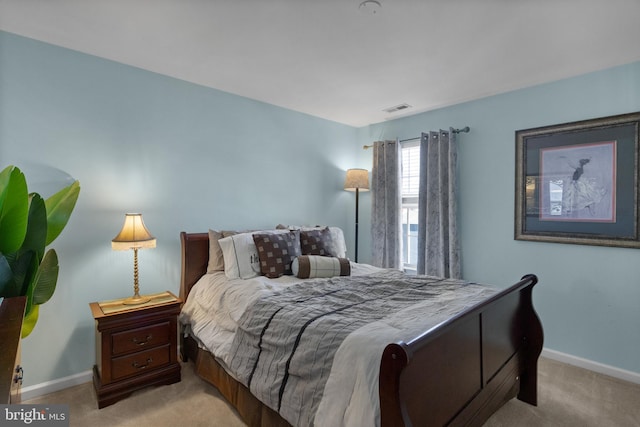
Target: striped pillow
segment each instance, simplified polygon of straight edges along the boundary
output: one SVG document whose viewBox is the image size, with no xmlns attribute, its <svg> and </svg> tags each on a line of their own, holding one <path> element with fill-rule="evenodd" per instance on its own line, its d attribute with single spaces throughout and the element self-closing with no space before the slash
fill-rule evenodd
<svg viewBox="0 0 640 427">
<path fill-rule="evenodd" d="M 291 270 L 294 275 L 299 278 L 322 278 L 338 276 L 349 276 L 351 271 L 349 259 L 344 258 L 310 255 L 302 255 L 294 259 L 291 265 Z"/>
</svg>

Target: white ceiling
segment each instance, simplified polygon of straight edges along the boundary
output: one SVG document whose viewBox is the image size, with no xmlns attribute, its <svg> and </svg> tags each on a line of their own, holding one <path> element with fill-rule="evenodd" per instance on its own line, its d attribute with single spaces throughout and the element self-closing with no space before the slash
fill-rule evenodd
<svg viewBox="0 0 640 427">
<path fill-rule="evenodd" d="M 383 6 L 374 14 L 362 13 L 357 0 L 0 0 L 0 29 L 39 40 L 353 126 L 361 126 L 524 87 L 640 60 L 640 0 L 379 0 Z M 391 115 L 383 109 L 404 103 L 413 107 Z"/>
</svg>

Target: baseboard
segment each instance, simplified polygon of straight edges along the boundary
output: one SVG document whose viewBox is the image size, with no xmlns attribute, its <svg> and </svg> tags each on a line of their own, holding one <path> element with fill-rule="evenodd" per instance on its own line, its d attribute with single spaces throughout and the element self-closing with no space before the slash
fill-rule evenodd
<svg viewBox="0 0 640 427">
<path fill-rule="evenodd" d="M 606 375 L 612 377 L 637 384 L 640 384 L 640 373 L 625 370 L 586 359 L 549 349 L 544 348 L 541 355 L 546 358 L 582 368 Z"/>
<path fill-rule="evenodd" d="M 625 370 L 578 357 L 546 348 L 544 348 L 541 355 L 546 358 L 575 366 L 596 372 L 636 384 L 640 384 L 640 373 Z M 92 381 L 92 370 L 83 372 L 66 377 L 22 388 L 21 391 L 21 399 L 24 401 L 32 399 L 77 385 Z"/>
<path fill-rule="evenodd" d="M 86 383 L 92 381 L 92 370 L 87 371 L 62 378 L 34 385 L 21 388 L 21 400 L 24 401 L 32 399 L 51 393 L 77 385 Z"/>
</svg>

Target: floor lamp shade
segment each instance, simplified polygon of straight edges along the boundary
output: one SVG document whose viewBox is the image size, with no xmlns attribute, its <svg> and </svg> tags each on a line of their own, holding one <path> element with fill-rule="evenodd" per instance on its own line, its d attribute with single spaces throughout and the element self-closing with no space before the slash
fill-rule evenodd
<svg viewBox="0 0 640 427">
<path fill-rule="evenodd" d="M 369 191 L 369 172 L 365 169 L 348 169 L 346 175 L 344 189 L 348 191 L 354 191 L 356 195 L 355 222 L 355 246 L 354 261 L 358 263 L 358 219 L 359 197 L 359 191 Z"/>
<path fill-rule="evenodd" d="M 149 248 L 156 248 L 156 238 L 152 236 L 145 226 L 141 214 L 134 213 L 130 214 L 125 214 L 125 222 L 120 232 L 112 241 L 112 250 L 125 250 L 134 249 L 134 295 L 123 302 L 126 304 L 141 304 L 149 301 L 149 299 L 139 295 L 138 267 L 138 258 L 137 253 L 138 249 Z"/>
<path fill-rule="evenodd" d="M 367 191 L 369 190 L 369 172 L 365 169 L 348 169 L 346 175 L 344 189 L 348 191 L 354 191 L 358 190 Z"/>
</svg>

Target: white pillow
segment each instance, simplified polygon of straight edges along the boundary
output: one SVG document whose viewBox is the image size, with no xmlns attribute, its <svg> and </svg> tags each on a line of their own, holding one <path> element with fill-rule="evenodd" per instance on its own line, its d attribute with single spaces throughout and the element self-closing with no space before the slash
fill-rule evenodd
<svg viewBox="0 0 640 427">
<path fill-rule="evenodd" d="M 222 251 L 219 243 L 219 239 L 240 233 L 236 231 L 220 231 L 209 229 L 209 260 L 208 264 L 207 273 L 212 273 L 216 271 L 224 271 L 224 260 Z"/>
<path fill-rule="evenodd" d="M 230 279 L 249 279 L 257 276 L 261 274 L 259 257 L 257 249 L 253 240 L 253 232 L 248 232 L 234 235 L 220 239 L 218 242 L 222 250 L 224 261 L 224 269 L 226 277 Z M 285 233 L 289 230 L 267 230 L 265 231 L 255 231 L 255 233 Z"/>
<path fill-rule="evenodd" d="M 332 237 L 332 241 L 334 246 L 335 252 L 337 257 L 341 258 L 345 258 L 347 250 L 344 236 L 342 228 L 336 227 L 329 227 Z"/>
</svg>

